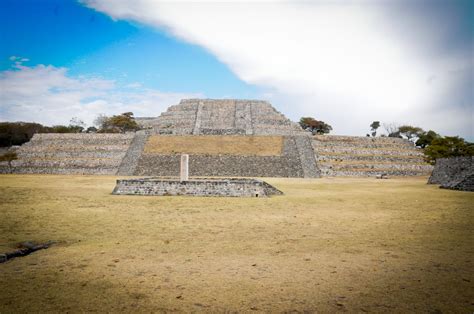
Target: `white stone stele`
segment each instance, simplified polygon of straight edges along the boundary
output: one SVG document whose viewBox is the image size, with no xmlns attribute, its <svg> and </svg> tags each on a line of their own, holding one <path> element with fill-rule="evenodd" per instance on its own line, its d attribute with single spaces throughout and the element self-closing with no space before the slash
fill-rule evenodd
<svg viewBox="0 0 474 314">
<path fill-rule="evenodd" d="M 189 160 L 189 155 L 187 154 L 183 154 L 181 155 L 180 174 L 180 181 L 188 181 L 189 179 L 189 166 L 188 168 Z"/>
</svg>

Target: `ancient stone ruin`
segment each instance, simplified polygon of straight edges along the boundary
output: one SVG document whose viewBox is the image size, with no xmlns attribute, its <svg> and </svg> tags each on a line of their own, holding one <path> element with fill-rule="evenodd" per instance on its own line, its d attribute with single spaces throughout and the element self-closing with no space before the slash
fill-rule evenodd
<svg viewBox="0 0 474 314">
<path fill-rule="evenodd" d="M 189 180 L 189 156 L 186 154 L 181 154 L 180 175 L 179 180 L 173 179 L 153 178 L 118 180 L 112 194 L 119 195 L 177 196 L 214 196 L 237 197 L 268 197 L 272 195 L 281 195 L 283 193 L 271 185 L 263 181 L 254 179 L 235 178 L 227 179 L 205 178 Z"/>
<path fill-rule="evenodd" d="M 469 191 L 474 191 L 474 157 L 461 157 L 443 158 L 437 159 L 434 169 L 428 181 L 429 184 L 439 184 L 441 188 Z"/>
<path fill-rule="evenodd" d="M 138 179 L 118 180 L 115 188 L 112 194 L 119 195 L 138 195 L 161 196 L 206 196 L 243 197 L 268 197 L 274 195 L 282 195 L 283 193 L 271 185 L 261 180 L 256 179 L 234 178 L 229 179 L 207 178 L 195 179 L 187 181 L 183 181 L 174 179 L 150 178 Z"/>
<path fill-rule="evenodd" d="M 409 141 L 401 138 L 381 137 L 374 138 L 370 137 L 340 136 L 328 135 L 318 135 L 313 138 L 313 146 L 315 153 L 318 166 L 321 171 L 322 176 L 406 176 L 410 176 L 429 175 L 433 168 L 430 164 L 426 163 L 424 159 L 422 150 L 416 147 Z"/>
<path fill-rule="evenodd" d="M 83 174 L 163 176 L 179 177 L 181 154 L 189 154 L 189 177 L 288 177 L 315 178 L 325 176 L 428 175 L 433 167 L 423 161 L 422 152 L 407 141 L 401 139 L 342 136 L 312 136 L 272 107 L 267 101 L 241 100 L 187 99 L 173 106 L 156 118 L 138 118 L 138 122 L 146 129 L 134 133 L 120 134 L 36 134 L 32 139 L 17 150 L 18 159 L 12 162 L 14 173 Z M 9 169 L 7 163 L 1 163 L 0 173 L 8 173 Z"/>
</svg>

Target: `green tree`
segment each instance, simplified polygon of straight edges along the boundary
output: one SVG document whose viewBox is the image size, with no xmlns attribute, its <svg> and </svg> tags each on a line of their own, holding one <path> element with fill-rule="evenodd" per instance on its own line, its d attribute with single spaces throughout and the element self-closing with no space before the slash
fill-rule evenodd
<svg viewBox="0 0 474 314">
<path fill-rule="evenodd" d="M 441 137 L 440 135 L 432 130 L 427 131 L 429 132 L 423 132 L 419 137 L 415 144 L 419 147 L 424 148 L 430 145 L 434 139 Z"/>
<path fill-rule="evenodd" d="M 140 129 L 139 125 L 138 125 L 133 116 L 133 112 L 127 112 L 120 115 L 115 115 L 111 117 L 100 117 L 100 123 L 101 123 L 100 127 L 99 132 L 104 133 L 124 133 L 128 131 L 135 131 Z"/>
<path fill-rule="evenodd" d="M 442 136 L 432 139 L 432 143 L 423 150 L 426 156 L 428 161 L 433 163 L 437 158 L 442 158 L 464 156 L 474 156 L 474 144 L 466 141 L 464 139 L 457 136 L 451 137 L 440 137 Z"/>
<path fill-rule="evenodd" d="M 0 147 L 9 147 L 15 145 L 21 145 L 24 143 L 29 141 L 35 133 L 38 133 L 47 131 L 47 127 L 37 123 L 17 122 L 0 122 Z"/>
<path fill-rule="evenodd" d="M 332 129 L 332 127 L 328 124 L 323 121 L 320 121 L 315 119 L 311 117 L 302 117 L 299 122 L 300 126 L 305 130 L 306 130 L 313 133 L 311 134 L 324 134 L 329 133 Z"/>
<path fill-rule="evenodd" d="M 15 151 L 9 151 L 8 152 L 0 156 L 0 162 L 5 162 L 5 160 L 8 164 L 9 169 L 9 173 L 12 173 L 13 168 L 12 167 L 12 161 L 19 159 Z"/>
<path fill-rule="evenodd" d="M 371 129 L 371 133 L 374 138 L 376 135 L 377 130 L 380 126 L 380 122 L 378 121 L 373 121 L 371 125 L 370 124 Z"/>
</svg>

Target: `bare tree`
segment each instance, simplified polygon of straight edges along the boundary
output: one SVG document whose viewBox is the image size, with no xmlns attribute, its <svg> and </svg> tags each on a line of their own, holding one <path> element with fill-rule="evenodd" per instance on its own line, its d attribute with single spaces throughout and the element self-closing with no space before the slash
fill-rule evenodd
<svg viewBox="0 0 474 314">
<path fill-rule="evenodd" d="M 390 122 L 392 123 L 383 123 L 383 126 L 389 137 L 400 137 L 400 133 L 399 130 L 400 126 L 396 123 L 394 122 Z"/>
</svg>

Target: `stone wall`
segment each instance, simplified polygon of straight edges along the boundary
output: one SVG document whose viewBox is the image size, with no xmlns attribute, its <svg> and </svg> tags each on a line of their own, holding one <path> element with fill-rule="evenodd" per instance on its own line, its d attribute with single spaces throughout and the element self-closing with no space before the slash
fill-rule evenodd
<svg viewBox="0 0 474 314">
<path fill-rule="evenodd" d="M 398 176 L 406 176 L 429 175 L 433 167 L 424 161 L 424 156 L 422 150 L 415 147 L 409 141 L 398 138 L 378 137 L 376 138 L 368 137 L 319 135 L 313 137 L 313 146 L 316 156 L 317 163 L 323 176 L 375 176 L 383 174 Z"/>
<path fill-rule="evenodd" d="M 149 135 L 146 131 L 143 130 L 136 132 L 134 137 L 124 157 L 121 162 L 117 172 L 118 175 L 130 175 L 134 173 L 137 167 L 139 158 L 140 158 Z"/>
<path fill-rule="evenodd" d="M 440 184 L 442 188 L 456 189 L 470 191 L 474 191 L 474 157 L 454 157 L 450 158 L 443 158 L 437 159 L 434 169 L 428 181 L 429 184 Z"/>
<path fill-rule="evenodd" d="M 122 161 L 135 134 L 131 133 L 129 134 L 35 134 L 31 140 L 17 149 L 18 160 L 12 162 L 14 173 L 33 173 L 56 174 L 104 174 L 111 175 L 115 174 Z M 5 173 L 9 171 L 6 163 L 0 163 L 0 172 Z"/>
<path fill-rule="evenodd" d="M 318 177 L 319 173 L 315 164 L 303 166 L 299 152 L 303 149 L 298 150 L 295 137 L 284 137 L 283 148 L 280 156 L 260 156 L 228 155 L 190 154 L 189 159 L 189 172 L 190 176 L 224 176 L 233 177 L 237 176 L 242 177 L 306 177 Z M 140 158 L 134 175 L 161 176 L 179 176 L 180 154 L 151 154 L 143 153 Z M 314 155 L 311 149 L 309 154 Z"/>
<path fill-rule="evenodd" d="M 184 195 L 189 196 L 214 196 L 237 197 L 268 197 L 272 195 L 280 195 L 284 193 L 264 181 L 253 179 L 204 179 L 187 181 L 155 179 L 132 179 L 130 180 L 118 180 L 115 188 L 112 194 L 119 195 L 137 195 L 170 196 Z"/>
</svg>

